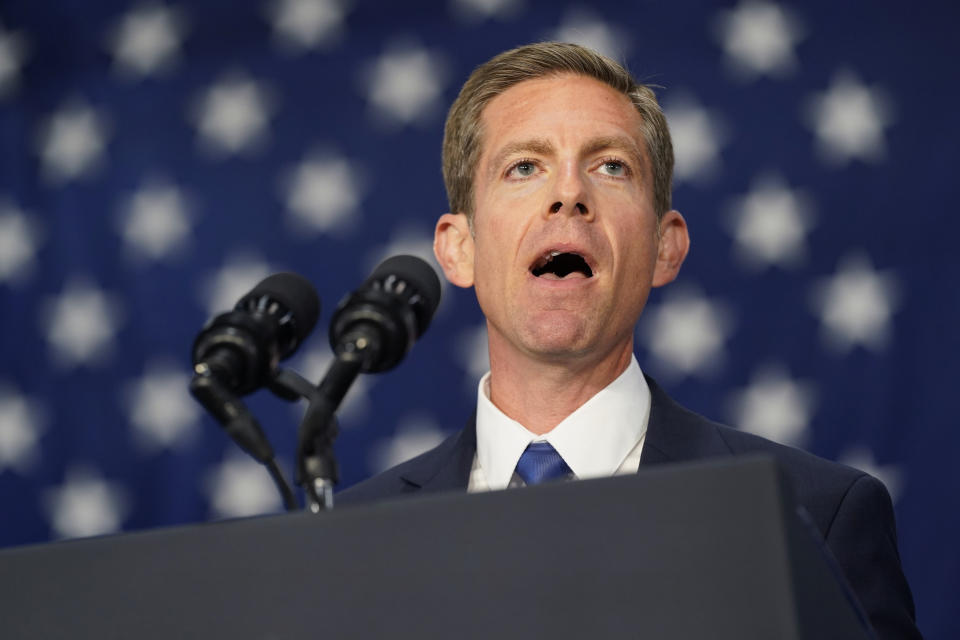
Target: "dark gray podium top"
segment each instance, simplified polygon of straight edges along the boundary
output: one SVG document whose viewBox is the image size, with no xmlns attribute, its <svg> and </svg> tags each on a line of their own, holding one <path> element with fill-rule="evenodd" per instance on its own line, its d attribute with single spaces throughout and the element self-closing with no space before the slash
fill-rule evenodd
<svg viewBox="0 0 960 640">
<path fill-rule="evenodd" d="M 245 638 L 265 640 L 312 638 L 575 638 L 637 637 L 662 639 L 867 638 L 812 534 L 801 524 L 772 460 L 741 459 L 716 463 L 657 468 L 636 475 L 474 495 L 452 494 L 345 509 L 317 516 L 305 513 L 247 519 L 0 551 L 0 638 Z"/>
</svg>

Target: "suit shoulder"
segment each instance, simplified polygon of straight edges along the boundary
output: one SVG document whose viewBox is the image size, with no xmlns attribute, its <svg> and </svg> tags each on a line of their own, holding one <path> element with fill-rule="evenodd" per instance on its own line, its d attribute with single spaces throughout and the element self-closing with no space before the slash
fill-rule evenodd
<svg viewBox="0 0 960 640">
<path fill-rule="evenodd" d="M 889 501 L 888 494 L 881 482 L 861 470 L 823 458 L 801 449 L 785 445 L 725 425 L 713 424 L 718 434 L 728 445 L 735 455 L 763 453 L 773 456 L 781 466 L 800 503 L 804 505 L 821 531 L 826 535 L 841 506 L 848 497 L 857 493 L 855 487 L 871 488 L 873 493 Z"/>
<path fill-rule="evenodd" d="M 866 474 L 862 471 L 834 461 L 829 460 L 799 448 L 782 444 L 757 435 L 728 426 L 716 423 L 712 423 L 718 434 L 727 444 L 734 454 L 765 453 L 772 455 L 782 463 L 788 470 L 821 476 L 832 482 L 840 481 L 847 486 Z"/>
<path fill-rule="evenodd" d="M 795 477 L 804 485 L 822 481 L 832 485 L 841 484 L 848 486 L 865 473 L 791 446 L 784 445 L 754 434 L 713 421 L 679 404 L 663 392 L 655 382 L 648 378 L 654 402 L 659 415 L 655 416 L 652 411 L 649 433 L 656 441 L 652 446 L 662 448 L 669 459 L 688 458 L 703 458 L 727 454 L 736 455 L 763 454 L 772 455 L 789 475 Z"/>
<path fill-rule="evenodd" d="M 666 393 L 649 375 L 646 380 L 651 392 L 651 410 L 647 435 L 648 441 L 645 445 L 657 450 L 656 457 L 662 461 L 675 461 L 707 458 L 726 455 L 765 454 L 773 456 L 790 473 L 815 476 L 821 474 L 832 480 L 842 479 L 850 484 L 861 472 L 803 451 L 714 421 L 681 405 Z"/>
</svg>

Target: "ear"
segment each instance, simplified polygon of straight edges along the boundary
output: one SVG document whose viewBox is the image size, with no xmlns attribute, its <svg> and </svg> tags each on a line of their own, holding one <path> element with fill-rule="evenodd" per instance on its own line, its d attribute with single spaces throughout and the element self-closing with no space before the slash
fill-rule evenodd
<svg viewBox="0 0 960 640">
<path fill-rule="evenodd" d="M 474 282 L 474 241 L 471 233 L 466 215 L 462 213 L 455 214 L 447 213 L 440 217 L 435 228 L 434 253 L 448 281 L 457 286 L 467 288 L 472 286 Z"/>
<path fill-rule="evenodd" d="M 690 244 L 690 240 L 686 223 L 679 211 L 671 210 L 664 215 L 660 222 L 660 235 L 657 260 L 654 271 L 652 285 L 656 287 L 662 286 L 671 282 L 675 279 L 688 252 Z"/>
</svg>

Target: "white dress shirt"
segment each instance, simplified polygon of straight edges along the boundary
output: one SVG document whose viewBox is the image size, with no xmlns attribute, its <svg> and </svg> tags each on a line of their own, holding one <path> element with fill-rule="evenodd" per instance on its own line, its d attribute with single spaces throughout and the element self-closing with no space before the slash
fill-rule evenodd
<svg viewBox="0 0 960 640">
<path fill-rule="evenodd" d="M 634 356 L 629 365 L 621 375 L 568 416 L 548 433 L 541 435 L 534 434 L 499 410 L 490 400 L 489 385 L 490 373 L 485 374 L 478 385 L 476 422 L 477 448 L 468 485 L 470 493 L 524 485 L 515 473 L 517 462 L 529 443 L 536 441 L 548 441 L 560 455 L 578 479 L 637 473 L 650 411 L 650 391 Z"/>
</svg>

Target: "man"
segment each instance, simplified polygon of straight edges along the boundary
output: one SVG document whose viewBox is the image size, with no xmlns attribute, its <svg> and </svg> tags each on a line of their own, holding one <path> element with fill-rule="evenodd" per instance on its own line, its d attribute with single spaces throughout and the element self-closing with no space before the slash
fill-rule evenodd
<svg viewBox="0 0 960 640">
<path fill-rule="evenodd" d="M 675 279 L 691 243 L 683 216 L 669 206 L 673 157 L 667 125 L 652 90 L 640 85 L 617 63 L 576 45 L 543 42 L 502 53 L 474 71 L 452 107 L 446 125 L 443 154 L 444 174 L 452 212 L 441 216 L 436 226 L 434 250 L 447 279 L 457 286 L 474 288 L 487 322 L 491 371 L 480 381 L 475 421 L 437 447 L 344 493 L 346 503 L 437 490 L 481 491 L 533 483 L 552 476 L 592 477 L 637 472 L 640 466 L 756 452 L 774 454 L 786 471 L 800 500 L 830 547 L 881 638 L 917 638 L 912 599 L 899 563 L 890 497 L 880 483 L 866 474 L 711 422 L 678 406 L 650 379 L 644 377 L 633 355 L 634 328 L 651 290 Z"/>
</svg>

